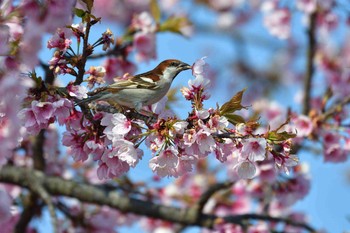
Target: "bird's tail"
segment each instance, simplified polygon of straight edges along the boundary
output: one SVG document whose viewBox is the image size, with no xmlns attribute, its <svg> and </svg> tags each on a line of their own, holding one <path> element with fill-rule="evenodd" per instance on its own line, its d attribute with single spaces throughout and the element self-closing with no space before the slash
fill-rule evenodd
<svg viewBox="0 0 350 233">
<path fill-rule="evenodd" d="M 75 105 L 80 105 L 89 103 L 93 101 L 95 101 L 102 98 L 105 93 L 102 91 L 104 91 L 108 88 L 106 87 L 99 87 L 101 88 L 96 88 L 96 89 L 92 91 L 87 93 L 87 95 L 90 97 L 83 99 L 78 99 L 75 101 Z"/>
</svg>

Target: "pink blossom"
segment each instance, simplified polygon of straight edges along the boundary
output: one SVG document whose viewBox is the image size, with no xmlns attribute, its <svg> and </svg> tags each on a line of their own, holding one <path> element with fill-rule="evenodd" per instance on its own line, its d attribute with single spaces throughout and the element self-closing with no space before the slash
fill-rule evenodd
<svg viewBox="0 0 350 233">
<path fill-rule="evenodd" d="M 226 139 L 224 139 L 224 142 L 220 143 L 216 143 L 215 149 L 214 150 L 216 157 L 220 162 L 224 162 L 227 161 L 227 157 L 231 155 L 234 147 L 232 140 Z"/>
<path fill-rule="evenodd" d="M 276 186 L 277 197 L 278 197 L 280 203 L 284 206 L 289 206 L 295 203 L 296 201 L 301 199 L 306 196 L 310 189 L 310 179 L 304 174 L 300 173 L 295 176 L 295 178 L 290 179 L 285 182 L 281 185 Z"/>
<path fill-rule="evenodd" d="M 99 160 L 101 157 L 103 153 L 105 148 L 102 142 L 97 142 L 96 140 L 92 139 L 85 141 L 83 148 L 84 152 L 89 155 L 93 155 L 95 157 L 92 159 L 96 160 Z"/>
<path fill-rule="evenodd" d="M 329 162 L 338 163 L 346 161 L 348 157 L 348 152 L 343 149 L 340 144 L 334 144 L 330 146 L 328 146 L 326 147 L 324 153 L 324 160 L 325 162 Z"/>
<path fill-rule="evenodd" d="M 65 1 L 63 2 L 59 0 L 53 0 L 48 2 L 47 1 L 46 10 L 47 8 L 47 13 L 43 23 L 45 27 L 45 31 L 50 32 L 52 32 L 58 28 L 63 26 L 70 25 L 72 20 L 72 15 L 71 10 L 75 2 L 72 0 Z"/>
<path fill-rule="evenodd" d="M 136 32 L 134 36 L 134 47 L 136 51 L 136 58 L 139 62 L 143 61 L 147 61 L 151 59 L 155 59 L 156 57 L 155 34 L 146 32 Z"/>
<path fill-rule="evenodd" d="M 208 123 L 209 127 L 211 130 L 212 131 L 221 131 L 228 127 L 229 123 L 226 117 L 217 115 L 214 116 L 209 119 Z"/>
<path fill-rule="evenodd" d="M 172 176 L 176 177 L 180 174 L 178 174 L 176 169 L 179 163 L 178 151 L 175 147 L 171 146 L 168 147 L 168 148 L 162 151 L 161 152 L 158 156 L 154 156 L 149 162 L 149 166 L 153 172 L 155 172 L 159 177 Z"/>
<path fill-rule="evenodd" d="M 178 134 L 182 135 L 187 127 L 188 126 L 188 122 L 182 121 L 178 121 L 173 124 L 171 130 L 170 128 L 169 134 L 172 138 L 173 137 L 177 134 Z"/>
<path fill-rule="evenodd" d="M 269 12 L 264 15 L 264 24 L 271 34 L 275 36 L 280 39 L 285 39 L 289 38 L 290 34 L 290 26 L 291 14 L 289 10 L 280 8 L 281 9 L 275 9 Z"/>
<path fill-rule="evenodd" d="M 109 158 L 118 157 L 119 160 L 125 162 L 131 167 L 135 167 L 141 157 L 142 157 L 143 153 L 139 148 L 135 148 L 135 146 L 132 142 L 122 139 L 118 139 L 113 142 L 113 146 L 112 149 L 108 155 Z"/>
<path fill-rule="evenodd" d="M 75 97 L 80 100 L 88 97 L 87 93 L 88 91 L 86 87 L 81 85 L 77 85 L 69 84 L 67 87 L 68 94 L 73 97 Z"/>
<path fill-rule="evenodd" d="M 246 158 L 252 162 L 261 161 L 265 159 L 266 149 L 267 143 L 265 138 L 249 138 L 242 141 L 243 146 L 241 150 L 241 155 L 239 155 L 243 158 Z"/>
<path fill-rule="evenodd" d="M 17 210 L 8 218 L 4 219 L 4 221 L 1 221 L 1 228 L 2 232 L 14 232 L 16 224 L 19 220 L 20 218 L 20 214 L 19 210 Z M 29 227 L 26 231 L 27 232 L 34 231 L 33 228 Z"/>
<path fill-rule="evenodd" d="M 18 114 L 19 118 L 23 121 L 24 125 L 28 131 L 28 132 L 33 133 L 38 133 L 42 128 L 46 128 L 53 118 L 54 116 L 53 114 L 55 109 L 54 108 L 52 103 L 48 102 L 39 102 L 35 100 L 31 102 L 31 107 L 22 109 Z"/>
<path fill-rule="evenodd" d="M 80 41 L 80 37 L 82 37 L 85 33 L 86 28 L 84 24 L 82 23 L 78 23 L 80 24 L 71 24 L 71 27 L 75 30 L 72 30 L 73 34 L 75 35 L 78 40 L 79 41 Z"/>
<path fill-rule="evenodd" d="M 10 38 L 9 31 L 9 27 L 6 25 L 0 25 L 0 55 L 2 56 L 7 55 L 10 50 L 9 45 L 9 36 Z"/>
<path fill-rule="evenodd" d="M 203 120 L 209 118 L 210 114 L 208 110 L 204 109 L 200 109 L 202 110 L 195 110 L 195 114 L 198 118 Z"/>
<path fill-rule="evenodd" d="M 126 73 L 128 73 L 132 74 L 136 71 L 136 66 L 131 62 L 119 57 L 114 57 L 112 58 L 107 58 L 102 65 L 103 66 L 105 67 L 106 73 L 105 77 L 105 81 L 109 84 L 113 83 L 115 77 L 122 76 Z"/>
<path fill-rule="evenodd" d="M 262 2 L 260 10 L 265 13 L 271 12 L 272 11 L 276 9 L 278 5 L 278 0 L 267 0 Z"/>
<path fill-rule="evenodd" d="M 117 177 L 119 177 L 125 173 L 130 169 L 130 167 L 127 162 L 121 161 L 118 157 L 114 156 L 115 157 L 110 157 L 110 153 L 113 153 L 113 149 L 109 149 L 111 150 L 105 150 L 103 154 L 99 163 L 99 167 L 97 171 L 98 178 L 102 180 L 103 179 L 109 179 Z"/>
<path fill-rule="evenodd" d="M 281 125 L 285 120 L 285 114 L 286 116 L 285 108 L 283 108 L 280 104 L 275 101 L 271 102 L 265 99 L 263 99 L 254 102 L 252 107 L 254 111 L 256 111 L 260 114 L 262 118 L 266 119 L 266 120 L 271 128 L 271 129 L 275 129 Z"/>
<path fill-rule="evenodd" d="M 66 119 L 70 116 L 70 112 L 73 107 L 73 103 L 69 100 L 65 98 L 62 98 L 57 101 L 53 102 L 53 106 L 55 110 L 54 115 L 56 118 L 59 124 L 62 125 L 64 124 Z"/>
<path fill-rule="evenodd" d="M 154 151 L 154 153 L 158 151 L 165 146 L 165 140 L 164 138 L 154 134 L 150 134 L 146 139 L 146 144 L 153 153 Z"/>
<path fill-rule="evenodd" d="M 317 7 L 317 0 L 297 0 L 296 3 L 296 7 L 301 11 L 302 11 L 307 14 L 311 14 L 311 13 L 315 12 L 315 11 Z"/>
<path fill-rule="evenodd" d="M 106 73 L 106 71 L 104 67 L 102 66 L 91 66 L 88 71 L 85 72 L 85 74 L 89 74 L 89 76 L 87 79 L 89 88 L 93 88 L 93 87 L 97 82 L 97 84 L 101 84 L 104 83 L 104 79 L 103 79 Z"/>
<path fill-rule="evenodd" d="M 200 157 L 208 156 L 207 155 L 207 153 L 211 152 L 215 146 L 215 141 L 211 135 L 211 133 L 206 129 L 203 128 L 199 130 L 196 135 L 196 143 L 197 143 L 200 154 L 197 155 Z"/>
<path fill-rule="evenodd" d="M 60 74 L 64 74 L 68 73 L 69 69 L 67 63 L 68 65 L 68 63 L 64 56 L 58 51 L 56 51 L 53 56 L 48 63 L 49 64 L 49 68 L 55 72 L 53 73 Z"/>
<path fill-rule="evenodd" d="M 131 128 L 131 121 L 126 118 L 126 116 L 120 113 L 115 113 L 117 114 L 105 114 L 101 121 L 101 125 L 106 126 L 107 126 L 104 131 L 104 133 L 107 137 L 107 138 L 113 142 L 124 137 L 126 134 L 130 132 Z"/>
<path fill-rule="evenodd" d="M 284 173 L 289 174 L 289 167 L 293 167 L 297 165 L 299 161 L 299 159 L 296 155 L 288 154 L 279 154 L 278 156 L 274 155 L 274 159 L 277 166 L 277 167 L 281 168 L 286 172 Z"/>
<path fill-rule="evenodd" d="M 239 163 L 233 168 L 237 171 L 238 176 L 243 179 L 251 179 L 255 176 L 256 172 L 256 167 L 252 162 L 248 161 L 243 161 Z"/>
<path fill-rule="evenodd" d="M 275 169 L 275 164 L 271 162 L 265 162 L 264 160 L 264 163 L 260 165 L 259 166 L 259 177 L 262 181 L 266 182 L 271 183 L 275 182 L 277 177 L 278 172 L 279 171 Z"/>
<path fill-rule="evenodd" d="M 320 25 L 321 32 L 322 32 L 325 34 L 327 34 L 332 31 L 338 26 L 339 22 L 338 15 L 330 11 L 327 12 L 322 14 L 321 13 L 318 17 L 318 22 Z"/>
<path fill-rule="evenodd" d="M 313 128 L 313 126 L 312 122 L 310 118 L 304 115 L 299 115 L 297 116 L 292 118 L 292 122 L 295 126 L 296 132 L 298 137 L 305 137 L 309 136 L 312 132 Z"/>
<path fill-rule="evenodd" d="M 136 15 L 133 19 L 131 24 L 136 30 L 140 30 L 146 33 L 154 33 L 156 30 L 156 23 L 152 16 L 151 16 L 149 12 L 144 11 L 138 15 Z"/>
<path fill-rule="evenodd" d="M 147 111 L 152 112 L 158 115 L 158 119 L 167 119 L 173 117 L 174 117 L 174 113 L 170 110 L 166 109 L 166 105 L 168 101 L 168 97 L 166 96 L 163 97 L 163 98 L 156 103 L 152 104 L 153 105 L 143 107 L 143 109 Z"/>
<path fill-rule="evenodd" d="M 11 206 L 12 201 L 10 196 L 9 195 L 4 189 L 0 188 L 0 224 L 2 224 L 11 218 L 10 208 Z"/>
<path fill-rule="evenodd" d="M 54 35 L 47 43 L 47 48 L 52 49 L 50 48 L 55 48 L 65 53 L 70 46 L 72 42 L 71 40 L 65 37 L 65 34 L 63 30 L 59 28 Z"/>
<path fill-rule="evenodd" d="M 196 158 L 194 156 L 190 155 L 180 155 L 179 158 L 178 164 L 176 168 L 176 170 L 177 174 L 182 175 L 186 173 L 194 171 L 193 170 L 193 166 L 198 162 Z"/>
<path fill-rule="evenodd" d="M 82 161 L 82 162 L 87 160 L 89 155 L 84 149 L 84 142 L 82 136 L 79 132 L 69 131 L 71 132 L 67 131 L 63 133 L 62 142 L 63 145 L 69 147 L 70 150 L 67 152 L 72 155 L 74 160 L 77 161 Z"/>
<path fill-rule="evenodd" d="M 239 5 L 243 3 L 243 1 L 239 1 L 225 0 L 209 0 L 209 3 L 215 10 L 220 11 L 226 11 L 230 10 L 230 8 L 234 7 L 238 7 Z"/>
<path fill-rule="evenodd" d="M 210 81 L 209 79 L 205 79 L 203 75 L 197 75 L 195 79 L 194 80 L 190 80 L 188 81 L 188 85 L 189 85 L 191 89 L 207 89 L 209 86 Z"/>
<path fill-rule="evenodd" d="M 109 29 L 107 29 L 102 35 L 102 42 L 100 43 L 103 43 L 103 48 L 101 48 L 105 51 L 111 47 L 109 46 L 114 44 L 114 39 L 112 31 Z"/>
<path fill-rule="evenodd" d="M 192 75 L 196 77 L 200 75 L 201 75 L 205 76 L 208 72 L 209 67 L 208 63 L 206 63 L 205 59 L 207 58 L 206 56 L 199 59 L 193 64 L 192 69 Z"/>
<path fill-rule="evenodd" d="M 93 228 L 92 232 L 94 233 L 103 232 L 117 233 L 116 228 L 117 224 L 116 220 L 118 220 L 123 216 L 119 212 L 106 206 L 102 206 L 99 210 L 95 211 L 93 215 L 87 218 L 88 223 L 89 221 L 89 227 Z"/>
</svg>

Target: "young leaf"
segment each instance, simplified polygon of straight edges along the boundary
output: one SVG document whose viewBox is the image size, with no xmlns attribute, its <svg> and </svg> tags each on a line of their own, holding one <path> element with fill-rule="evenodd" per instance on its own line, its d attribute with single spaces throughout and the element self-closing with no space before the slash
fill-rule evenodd
<svg viewBox="0 0 350 233">
<path fill-rule="evenodd" d="M 183 35 L 181 28 L 185 26 L 185 25 L 189 25 L 191 24 L 186 17 L 169 17 L 166 21 L 161 24 L 159 28 L 159 31 L 168 31 L 176 33 Z"/>
<path fill-rule="evenodd" d="M 74 11 L 75 15 L 80 18 L 83 18 L 86 14 L 86 13 L 83 9 L 75 8 Z"/>
<path fill-rule="evenodd" d="M 239 123 L 245 123 L 245 121 L 243 117 L 239 115 L 233 114 L 226 114 L 224 115 L 228 120 L 228 121 L 234 125 L 235 125 Z"/>
<path fill-rule="evenodd" d="M 268 134 L 268 139 L 272 141 L 284 141 L 288 139 L 293 138 L 297 135 L 296 134 L 287 132 L 285 131 L 281 132 L 271 131 Z"/>
<path fill-rule="evenodd" d="M 240 110 L 245 107 L 241 105 L 241 103 L 244 91 L 246 90 L 244 88 L 243 90 L 239 92 L 229 100 L 229 101 L 222 105 L 222 106 L 220 109 L 221 116 L 222 115 L 224 115 L 235 112 L 235 111 Z"/>
<path fill-rule="evenodd" d="M 160 21 L 161 16 L 161 12 L 159 7 L 158 2 L 157 0 L 151 0 L 150 3 L 150 11 L 152 15 L 157 23 Z"/>
</svg>

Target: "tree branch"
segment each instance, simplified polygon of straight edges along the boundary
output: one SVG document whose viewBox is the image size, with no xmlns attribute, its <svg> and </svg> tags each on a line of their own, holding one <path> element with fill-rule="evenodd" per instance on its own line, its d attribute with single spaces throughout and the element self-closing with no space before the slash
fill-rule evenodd
<svg viewBox="0 0 350 233">
<path fill-rule="evenodd" d="M 232 186 L 233 184 L 233 182 L 229 181 L 221 183 L 219 183 L 215 184 L 208 188 L 208 190 L 202 194 L 197 203 L 197 215 L 200 216 L 201 216 L 203 209 L 205 205 L 212 196 L 217 192 L 221 190 L 226 189 Z"/>
<path fill-rule="evenodd" d="M 293 221 L 288 219 L 255 214 L 238 215 L 222 217 L 206 214 L 202 214 L 198 218 L 198 210 L 196 207 L 186 208 L 182 208 L 160 205 L 147 201 L 141 200 L 123 195 L 115 191 L 105 191 L 100 189 L 93 185 L 65 180 L 61 178 L 46 176 L 43 172 L 24 168 L 6 165 L 0 169 L 0 182 L 5 182 L 29 188 L 30 186 L 29 182 L 34 179 L 44 187 L 47 192 L 52 195 L 61 195 L 76 198 L 83 202 L 91 203 L 99 205 L 106 205 L 112 208 L 118 209 L 122 212 L 135 214 L 177 223 L 188 226 L 192 225 L 209 228 L 213 228 L 219 219 L 223 220 L 227 223 L 242 224 L 243 221 L 252 220 L 260 220 L 274 222 L 281 222 L 289 225 L 303 228 L 311 232 L 315 231 L 313 228 L 303 223 Z"/>
<path fill-rule="evenodd" d="M 304 83 L 304 93 L 303 114 L 307 116 L 310 109 L 311 92 L 312 80 L 314 73 L 314 58 L 317 46 L 315 33 L 316 29 L 317 12 L 313 12 L 309 17 L 310 24 L 308 29 L 307 31 L 308 45 L 307 54 L 306 71 Z"/>
<path fill-rule="evenodd" d="M 28 182 L 30 191 L 28 194 L 24 202 L 24 209 L 21 215 L 19 220 L 16 225 L 15 229 L 15 233 L 20 233 L 25 231 L 29 223 L 35 214 L 40 211 L 41 207 L 38 202 L 39 202 L 39 198 L 38 193 L 39 193 L 33 185 L 32 182 Z M 33 165 L 34 169 L 42 171 L 45 169 L 45 162 L 43 148 L 44 148 L 45 134 L 45 130 L 41 130 L 39 134 L 34 138 L 32 149 L 33 157 Z"/>
</svg>

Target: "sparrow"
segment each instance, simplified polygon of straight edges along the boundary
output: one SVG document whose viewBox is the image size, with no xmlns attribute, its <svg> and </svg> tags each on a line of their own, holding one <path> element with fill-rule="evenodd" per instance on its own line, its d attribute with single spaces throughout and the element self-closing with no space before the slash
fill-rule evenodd
<svg viewBox="0 0 350 233">
<path fill-rule="evenodd" d="M 126 107 L 130 109 L 134 109 L 139 112 L 142 107 L 151 105 L 157 102 L 165 96 L 170 88 L 171 85 L 176 76 L 181 72 L 192 68 L 193 67 L 179 60 L 173 59 L 169 59 L 163 61 L 152 70 L 147 72 L 136 75 L 126 80 L 121 80 L 107 86 L 98 88 L 88 93 L 89 97 L 78 102 L 77 105 L 103 100 L 109 103 L 117 104 L 121 107 Z"/>
</svg>

